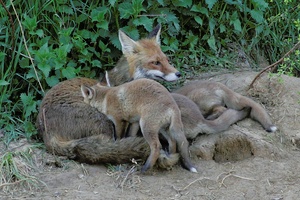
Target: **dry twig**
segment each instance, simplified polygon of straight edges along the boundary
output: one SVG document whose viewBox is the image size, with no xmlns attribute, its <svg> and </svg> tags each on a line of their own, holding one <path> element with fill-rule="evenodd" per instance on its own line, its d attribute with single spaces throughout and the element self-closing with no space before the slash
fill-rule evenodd
<svg viewBox="0 0 300 200">
<path fill-rule="evenodd" d="M 287 52 L 284 56 L 274 63 L 270 65 L 265 68 L 260 72 L 256 76 L 251 83 L 249 87 L 249 89 L 253 87 L 254 82 L 266 71 L 270 69 L 284 61 L 284 58 L 288 56 L 290 54 L 300 46 L 300 40 L 298 43 L 294 45 L 294 47 Z"/>
</svg>

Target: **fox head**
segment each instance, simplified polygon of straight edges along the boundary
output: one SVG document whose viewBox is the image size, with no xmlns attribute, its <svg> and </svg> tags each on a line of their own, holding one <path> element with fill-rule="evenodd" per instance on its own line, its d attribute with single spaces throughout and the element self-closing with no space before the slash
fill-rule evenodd
<svg viewBox="0 0 300 200">
<path fill-rule="evenodd" d="M 133 79 L 145 78 L 168 81 L 175 81 L 179 79 L 181 75 L 179 71 L 174 68 L 169 62 L 168 58 L 162 51 L 160 47 L 160 37 L 161 27 L 159 24 L 149 35 L 149 37 L 138 41 L 134 41 L 123 32 L 119 29 L 119 39 L 122 47 L 122 51 L 127 60 L 129 67 L 130 74 Z"/>
</svg>

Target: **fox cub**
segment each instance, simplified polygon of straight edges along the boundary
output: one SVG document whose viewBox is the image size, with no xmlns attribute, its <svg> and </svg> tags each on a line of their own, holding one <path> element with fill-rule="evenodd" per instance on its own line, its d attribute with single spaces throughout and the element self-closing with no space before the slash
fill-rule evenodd
<svg viewBox="0 0 300 200">
<path fill-rule="evenodd" d="M 175 93 L 181 94 L 189 98 L 196 103 L 200 110 L 203 115 L 208 119 L 213 119 L 217 118 L 222 115 L 227 108 L 229 108 L 237 110 L 241 110 L 245 108 L 250 108 L 250 117 L 260 123 L 266 131 L 271 132 L 276 132 L 277 128 L 271 121 L 270 117 L 262 106 L 251 99 L 247 97 L 240 95 L 221 83 L 209 81 L 192 81 L 175 91 Z"/>
<path fill-rule="evenodd" d="M 161 148 L 161 144 L 159 140 L 159 134 L 160 130 L 166 130 L 169 143 L 169 153 L 172 154 L 176 153 L 177 148 L 183 162 L 184 167 L 193 172 L 198 172 L 192 164 L 189 157 L 188 148 L 188 142 L 184 134 L 180 111 L 176 103 L 167 89 L 155 81 L 147 79 L 138 79 L 116 87 L 110 87 L 104 86 L 99 83 L 97 85 L 90 87 L 82 85 L 81 88 L 82 94 L 84 98 L 84 102 L 106 115 L 114 123 L 116 131 L 116 137 L 119 139 L 124 137 L 128 123 L 139 123 L 143 136 L 150 146 L 151 152 L 146 162 L 142 168 L 142 172 L 144 172 L 153 166 L 157 160 L 159 156 Z"/>
</svg>

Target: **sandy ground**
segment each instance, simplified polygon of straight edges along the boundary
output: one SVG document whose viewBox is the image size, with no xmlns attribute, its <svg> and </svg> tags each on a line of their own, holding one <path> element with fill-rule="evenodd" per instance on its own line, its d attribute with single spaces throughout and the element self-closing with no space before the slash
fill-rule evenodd
<svg viewBox="0 0 300 200">
<path fill-rule="evenodd" d="M 252 98 L 264 106 L 279 129 L 276 133 L 268 133 L 256 122 L 251 119 L 245 119 L 231 126 L 229 130 L 219 134 L 201 136 L 191 143 L 190 149 L 193 160 L 199 173 L 191 173 L 178 165 L 168 171 L 155 168 L 145 174 L 139 174 L 140 164 L 132 164 L 116 166 L 102 165 L 90 165 L 78 163 L 62 158 L 56 158 L 41 149 L 34 148 L 29 152 L 32 156 L 33 167 L 28 170 L 32 176 L 37 177 L 36 184 L 29 187 L 23 187 L 17 184 L 1 186 L 0 191 L 0 199 L 202 199 L 207 200 L 218 199 L 254 199 L 287 200 L 300 198 L 300 155 L 299 151 L 300 145 L 300 125 L 299 121 L 300 79 L 286 76 L 276 77 L 262 76 L 254 85 L 254 89 L 246 90 L 257 73 L 253 72 L 237 72 L 235 73 L 205 77 L 224 83 L 235 91 Z M 11 144 L 23 148 L 31 145 L 24 141 L 19 141 L 18 144 Z M 2 147 L 1 154 L 5 152 Z"/>
</svg>

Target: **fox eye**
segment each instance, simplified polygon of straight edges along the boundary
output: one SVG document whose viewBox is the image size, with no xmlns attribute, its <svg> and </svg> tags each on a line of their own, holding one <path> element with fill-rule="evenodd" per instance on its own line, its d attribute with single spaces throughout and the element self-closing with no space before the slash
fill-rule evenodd
<svg viewBox="0 0 300 200">
<path fill-rule="evenodd" d="M 155 61 L 151 63 L 155 65 L 159 65 L 162 64 L 158 61 Z"/>
</svg>

